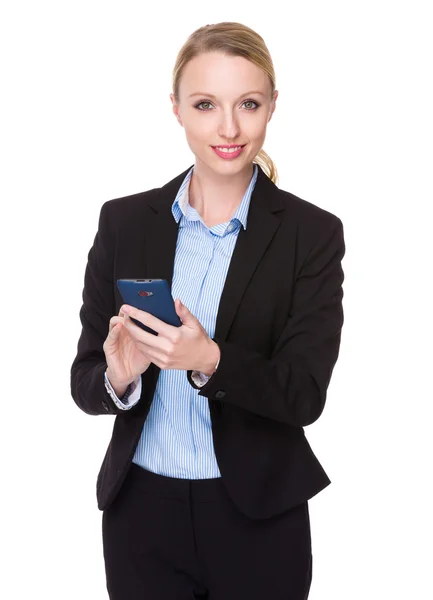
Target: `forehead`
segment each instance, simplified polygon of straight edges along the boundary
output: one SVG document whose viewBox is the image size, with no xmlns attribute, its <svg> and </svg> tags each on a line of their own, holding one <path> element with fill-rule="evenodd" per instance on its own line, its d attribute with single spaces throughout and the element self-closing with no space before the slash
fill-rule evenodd
<svg viewBox="0 0 433 600">
<path fill-rule="evenodd" d="M 264 71 L 247 59 L 237 56 L 228 56 L 221 53 L 205 53 L 195 57 L 187 63 L 183 71 L 180 83 L 180 94 L 186 97 L 195 92 L 205 92 L 219 96 L 238 96 L 249 90 L 262 90 L 265 94 L 270 86 L 269 78 Z"/>
</svg>

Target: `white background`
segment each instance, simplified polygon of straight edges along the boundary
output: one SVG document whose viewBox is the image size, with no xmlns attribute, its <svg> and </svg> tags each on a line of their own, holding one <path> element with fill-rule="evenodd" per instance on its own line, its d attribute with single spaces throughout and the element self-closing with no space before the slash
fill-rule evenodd
<svg viewBox="0 0 433 600">
<path fill-rule="evenodd" d="M 44 1 L 12 3 L 0 13 L 1 89 L 1 205 L 2 315 L 1 520 L 2 569 L 0 596 L 5 599 L 107 599 L 101 541 L 101 515 L 96 506 L 95 479 L 110 437 L 114 416 L 92 417 L 81 412 L 70 397 L 69 372 L 81 328 L 78 316 L 87 255 L 96 232 L 100 207 L 106 200 L 163 185 L 195 162 L 181 129 L 170 109 L 171 75 L 177 53 L 189 34 L 200 26 L 225 20 L 239 21 L 255 29 L 265 39 L 274 61 L 279 97 L 264 147 L 278 166 L 279 186 L 340 216 L 345 228 L 345 321 L 339 358 L 328 393 L 328 402 L 322 417 L 305 431 L 310 443 L 333 483 L 310 501 L 314 563 L 311 600 L 433 599 L 431 491 L 431 363 L 432 313 L 431 220 L 427 218 L 432 200 L 432 31 L 426 2 L 336 1 L 179 3 Z"/>
</svg>

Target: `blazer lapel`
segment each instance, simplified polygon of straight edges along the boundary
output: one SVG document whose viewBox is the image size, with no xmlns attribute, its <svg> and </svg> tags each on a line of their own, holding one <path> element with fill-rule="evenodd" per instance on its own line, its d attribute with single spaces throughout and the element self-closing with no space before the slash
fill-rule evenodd
<svg viewBox="0 0 433 600">
<path fill-rule="evenodd" d="M 280 225 L 280 220 L 273 214 L 284 209 L 277 186 L 271 181 L 259 166 L 258 177 L 251 197 L 246 230 L 241 227 L 233 253 L 218 309 L 215 332 L 215 338 L 225 340 L 242 299 L 243 294 L 261 259 Z M 147 278 L 166 278 L 171 288 L 178 229 L 171 210 L 172 205 L 182 183 L 191 166 L 182 173 L 163 186 L 150 203 L 151 217 L 147 220 L 145 237 Z"/>
<path fill-rule="evenodd" d="M 244 293 L 248 284 L 281 223 L 281 220 L 273 214 L 285 208 L 280 198 L 278 187 L 271 181 L 259 166 L 258 177 L 251 198 L 247 221 L 247 226 L 245 230 L 241 227 L 233 253 L 222 294 L 218 311 L 214 337 L 225 341 L 231 325 L 241 302 Z"/>
</svg>

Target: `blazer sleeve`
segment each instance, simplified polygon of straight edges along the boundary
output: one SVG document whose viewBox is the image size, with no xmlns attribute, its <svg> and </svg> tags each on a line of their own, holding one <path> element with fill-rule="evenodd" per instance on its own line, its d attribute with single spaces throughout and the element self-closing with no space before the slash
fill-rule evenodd
<svg viewBox="0 0 433 600">
<path fill-rule="evenodd" d="M 79 313 L 82 329 L 77 348 L 77 353 L 71 367 L 71 394 L 75 402 L 85 413 L 93 415 L 104 414 L 123 414 L 133 411 L 134 406 L 127 411 L 116 406 L 107 391 L 105 384 L 105 371 L 107 367 L 103 344 L 108 334 L 110 318 L 116 314 L 113 277 L 114 269 L 114 256 L 116 245 L 116 234 L 112 226 L 114 219 L 109 216 L 110 200 L 101 207 L 99 219 L 98 230 L 95 236 L 93 245 L 88 254 L 88 260 L 84 277 L 84 286 L 82 297 L 83 302 Z"/>
<path fill-rule="evenodd" d="M 341 333 L 344 319 L 342 301 L 344 275 L 341 262 L 345 253 L 343 226 L 341 220 L 335 215 L 330 226 L 321 228 L 299 272 L 294 288 L 289 318 L 274 348 L 270 359 L 256 352 L 243 348 L 241 344 L 214 338 L 221 350 L 220 362 L 217 370 L 200 390 L 199 395 L 237 405 L 260 416 L 298 427 L 308 426 L 318 419 L 324 408 L 327 390 L 339 352 Z M 186 374 L 192 386 L 191 370 Z"/>
</svg>

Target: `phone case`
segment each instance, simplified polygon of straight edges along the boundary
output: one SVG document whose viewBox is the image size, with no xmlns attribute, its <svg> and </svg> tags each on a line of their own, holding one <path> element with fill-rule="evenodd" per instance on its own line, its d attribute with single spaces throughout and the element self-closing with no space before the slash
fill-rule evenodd
<svg viewBox="0 0 433 600">
<path fill-rule="evenodd" d="M 168 324 L 175 326 L 181 326 L 182 324 L 180 319 L 176 313 L 173 298 L 168 283 L 165 279 L 118 279 L 117 286 L 125 304 L 127 304 L 149 313 Z M 132 321 L 147 332 L 158 335 L 155 331 L 145 325 L 136 319 L 131 317 Z"/>
</svg>

